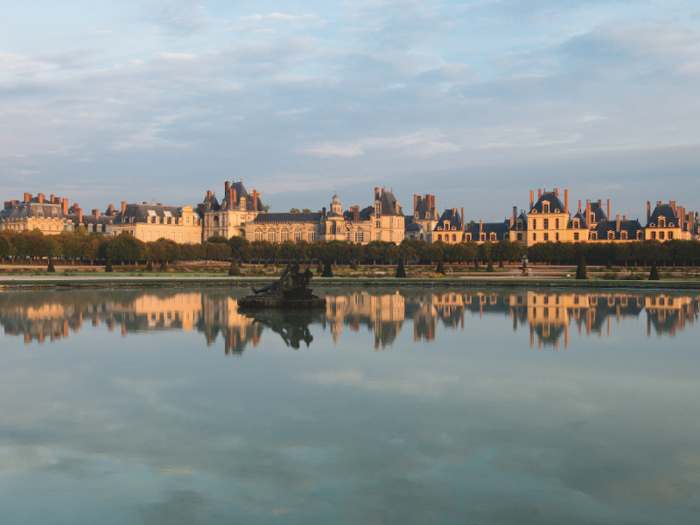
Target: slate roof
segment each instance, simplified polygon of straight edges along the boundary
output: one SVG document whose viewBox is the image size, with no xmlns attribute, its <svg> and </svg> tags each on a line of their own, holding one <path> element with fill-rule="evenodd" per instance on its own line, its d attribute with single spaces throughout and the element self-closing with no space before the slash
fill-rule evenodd
<svg viewBox="0 0 700 525">
<path fill-rule="evenodd" d="M 521 214 L 514 220 L 513 225 L 510 229 L 514 231 L 526 231 L 528 228 L 528 218 L 527 213 L 523 212 L 521 212 Z M 523 228 L 520 230 L 517 229 L 518 220 L 522 220 Z M 509 220 L 508 223 L 509 225 Z"/>
<path fill-rule="evenodd" d="M 405 227 L 405 231 L 416 231 L 418 232 L 423 230 L 423 226 L 421 224 L 414 222 L 412 222 Z"/>
<path fill-rule="evenodd" d="M 174 206 L 168 206 L 148 204 L 127 204 L 124 214 L 120 212 L 116 213 L 114 219 L 114 224 L 123 224 L 130 223 L 133 216 L 135 223 L 143 223 L 147 222 L 147 217 L 151 216 L 180 218 L 182 215 L 182 207 Z M 195 218 L 201 218 L 200 211 L 195 207 L 193 211 Z M 83 213 L 83 219 L 87 216 Z"/>
<path fill-rule="evenodd" d="M 259 197 L 257 198 L 257 202 L 253 203 L 252 195 L 248 193 L 242 182 L 231 182 L 230 188 L 236 191 L 236 198 L 237 202 L 234 203 L 233 209 L 240 210 L 240 201 L 241 197 L 246 197 L 246 211 L 262 211 L 262 203 Z M 228 195 L 225 195 L 220 204 L 220 209 L 230 209 Z"/>
<path fill-rule="evenodd" d="M 486 233 L 486 239 L 490 241 L 490 233 L 496 233 L 496 239 L 499 241 L 504 240 L 505 236 L 510 230 L 509 220 L 504 222 L 492 223 L 482 223 L 482 233 Z M 466 229 L 467 232 L 471 234 L 471 240 L 479 240 L 479 223 L 476 223 Z"/>
<path fill-rule="evenodd" d="M 61 205 L 57 204 L 30 202 L 28 203 L 22 202 L 0 211 L 0 219 L 38 218 L 39 217 L 60 219 L 64 217 Z"/>
<path fill-rule="evenodd" d="M 608 217 L 601 207 L 598 205 L 598 201 L 590 201 L 590 212 L 594 214 L 594 218 L 595 218 L 594 222 L 599 223 L 597 222 L 607 221 Z"/>
<path fill-rule="evenodd" d="M 633 240 L 637 240 L 637 232 L 643 229 L 638 220 L 620 220 L 620 232 L 616 231 L 616 221 L 604 221 L 597 224 L 595 228 L 590 231 L 597 232 L 597 240 L 603 240 L 608 239 L 608 232 L 612 231 L 615 234 L 613 239 L 620 240 L 621 238 L 621 233 L 626 230 L 627 234 L 627 238 Z"/>
<path fill-rule="evenodd" d="M 449 222 L 449 230 L 463 231 L 460 214 L 457 212 L 453 213 L 453 209 L 446 209 L 442 214 L 436 225 L 432 231 L 445 231 L 444 226 L 445 222 Z"/>
<path fill-rule="evenodd" d="M 659 205 L 657 204 L 651 216 L 647 227 L 651 224 L 658 226 L 658 221 L 659 217 L 664 217 L 666 220 L 666 227 L 670 227 L 670 224 L 673 223 L 674 227 L 678 227 L 679 222 L 673 209 L 669 204 L 663 204 Z"/>
<path fill-rule="evenodd" d="M 543 192 L 542 196 L 541 196 L 533 207 L 533 210 L 535 210 L 539 213 L 543 213 L 543 204 L 547 201 L 550 205 L 550 213 L 555 213 L 558 208 L 560 214 L 564 212 L 564 206 L 554 192 Z"/>
<path fill-rule="evenodd" d="M 434 208 L 431 209 L 428 205 L 428 201 L 423 196 L 420 201 L 415 210 L 416 220 L 434 219 L 435 215 L 437 215 L 432 212 L 436 209 Z"/>
<path fill-rule="evenodd" d="M 372 219 L 373 208 L 366 208 L 359 211 L 360 220 L 367 221 Z M 354 215 L 352 211 L 348 210 L 349 211 L 344 211 L 343 216 L 346 221 L 354 221 Z"/>
<path fill-rule="evenodd" d="M 378 200 L 380 201 L 381 205 L 381 215 L 398 216 L 404 216 L 402 209 L 398 204 L 397 200 L 391 191 L 385 191 L 383 189 Z"/>
<path fill-rule="evenodd" d="M 587 222 L 584 216 L 586 214 L 582 211 L 578 211 L 569 221 L 567 225 L 567 229 L 574 229 L 573 222 L 574 218 L 579 220 L 579 229 L 588 229 L 589 227 Z"/>
<path fill-rule="evenodd" d="M 323 212 L 317 212 L 313 213 L 265 213 L 257 215 L 252 222 L 257 224 L 268 223 L 297 222 L 320 222 L 323 218 Z"/>
</svg>

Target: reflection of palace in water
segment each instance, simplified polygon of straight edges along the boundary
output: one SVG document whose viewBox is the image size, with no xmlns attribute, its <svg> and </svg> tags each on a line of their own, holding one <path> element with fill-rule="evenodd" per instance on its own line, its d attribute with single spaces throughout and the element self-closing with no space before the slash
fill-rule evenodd
<svg viewBox="0 0 700 525">
<path fill-rule="evenodd" d="M 6 334 L 23 337 L 25 341 L 51 342 L 67 338 L 71 332 L 78 333 L 85 324 L 95 327 L 105 324 L 110 331 L 119 330 L 124 337 L 131 332 L 164 331 L 196 331 L 204 335 L 208 346 L 215 345 L 220 335 L 226 355 L 242 355 L 247 345 L 258 346 L 264 330 L 279 334 L 288 346 L 297 348 L 302 341 L 308 346 L 313 339 L 309 326 L 317 323 L 330 328 L 334 341 L 338 340 L 344 327 L 356 333 L 363 327 L 373 334 L 375 349 L 393 345 L 407 319 L 413 321 L 414 341 L 435 341 L 439 330 L 465 330 L 465 316 L 497 315 L 512 319 L 512 330 L 527 326 L 531 346 L 558 348 L 560 344 L 568 347 L 570 330 L 592 336 L 610 335 L 611 323 L 639 317 L 645 313 L 647 335 L 672 336 L 694 323 L 700 313 L 700 296 L 660 293 L 583 293 L 518 291 L 514 292 L 480 292 L 411 290 L 386 292 L 376 291 L 329 291 L 326 310 L 305 317 L 284 315 L 262 316 L 242 313 L 238 310 L 236 294 L 229 291 L 185 292 L 145 292 L 129 291 L 99 292 L 72 292 L 49 294 L 15 293 L 0 294 L 0 321 Z"/>
</svg>

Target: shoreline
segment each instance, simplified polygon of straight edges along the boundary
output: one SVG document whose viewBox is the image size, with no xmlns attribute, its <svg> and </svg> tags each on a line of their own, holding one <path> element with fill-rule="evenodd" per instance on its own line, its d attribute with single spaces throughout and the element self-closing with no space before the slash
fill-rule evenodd
<svg viewBox="0 0 700 525">
<path fill-rule="evenodd" d="M 428 288 L 448 287 L 455 288 L 492 288 L 496 287 L 572 289 L 622 289 L 643 291 L 648 290 L 674 290 L 685 291 L 700 290 L 700 281 L 666 280 L 659 281 L 595 280 L 582 281 L 557 279 L 517 278 L 496 278 L 490 277 L 464 278 L 398 279 L 393 277 L 381 278 L 355 278 L 341 277 L 329 278 L 315 277 L 312 282 L 312 287 L 327 288 L 405 287 Z M 181 277 L 161 276 L 145 277 L 141 276 L 97 277 L 90 276 L 76 277 L 35 276 L 31 277 L 20 276 L 10 279 L 0 277 L 0 292 L 5 291 L 23 290 L 27 291 L 81 289 L 169 288 L 216 287 L 240 288 L 271 281 L 268 277 Z"/>
</svg>

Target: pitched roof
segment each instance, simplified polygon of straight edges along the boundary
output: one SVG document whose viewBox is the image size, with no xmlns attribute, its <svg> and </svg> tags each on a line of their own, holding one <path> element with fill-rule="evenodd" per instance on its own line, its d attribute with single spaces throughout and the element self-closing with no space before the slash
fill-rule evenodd
<svg viewBox="0 0 700 525">
<path fill-rule="evenodd" d="M 588 229 L 589 227 L 587 222 L 584 216 L 584 212 L 578 211 L 569 221 L 567 225 L 567 229 L 574 229 L 573 223 L 574 219 L 579 219 L 579 229 Z"/>
<path fill-rule="evenodd" d="M 620 220 L 620 231 L 616 231 L 617 226 L 616 221 L 604 221 L 597 224 L 595 228 L 592 229 L 593 232 L 597 232 L 599 240 L 607 239 L 609 231 L 614 233 L 614 239 L 619 240 L 622 232 L 627 232 L 627 239 L 637 239 L 637 232 L 643 230 L 641 225 L 638 220 Z"/>
<path fill-rule="evenodd" d="M 454 230 L 463 231 L 461 219 L 459 212 L 453 211 L 453 209 L 446 209 L 442 214 L 436 225 L 432 231 L 448 231 L 444 228 L 445 222 L 449 222 L 449 229 L 450 231 Z"/>
<path fill-rule="evenodd" d="M 381 211 L 382 215 L 390 215 L 402 216 L 404 215 L 402 209 L 398 204 L 397 200 L 391 191 L 384 191 L 383 189 L 380 195 L 379 200 L 381 204 Z"/>
<path fill-rule="evenodd" d="M 359 211 L 360 220 L 367 221 L 372 219 L 373 208 L 366 208 Z M 354 220 L 354 213 L 350 210 L 345 210 L 343 214 L 344 219 L 350 221 Z"/>
<path fill-rule="evenodd" d="M 537 213 L 543 213 L 543 203 L 549 203 L 549 213 L 555 213 L 558 209 L 560 214 L 564 212 L 564 207 L 559 199 L 554 192 L 543 192 L 541 196 L 533 207 L 531 211 L 536 210 Z"/>
<path fill-rule="evenodd" d="M 147 222 L 147 217 L 169 217 L 178 218 L 182 217 L 182 213 L 183 207 L 175 206 L 168 206 L 148 204 L 127 204 L 124 213 L 119 212 L 114 215 L 114 224 L 123 224 L 132 221 L 124 219 L 134 218 L 134 222 Z M 197 208 L 193 208 L 193 213 L 196 218 L 201 218 L 200 212 Z"/>
<path fill-rule="evenodd" d="M 607 215 L 603 210 L 601 206 L 599 206 L 598 201 L 590 201 L 590 211 L 594 216 L 594 222 L 598 222 L 607 221 L 608 219 Z"/>
<path fill-rule="evenodd" d="M 294 222 L 320 222 L 323 217 L 323 213 L 319 212 L 313 213 L 261 213 L 254 218 L 253 223 L 271 223 Z"/>
<path fill-rule="evenodd" d="M 497 241 L 504 240 L 505 236 L 510 230 L 509 221 L 493 223 L 481 223 L 481 233 L 485 233 L 487 236 L 487 240 L 490 240 L 490 234 L 495 232 Z M 472 239 L 478 240 L 480 226 L 478 222 L 465 229 L 467 232 L 471 234 Z"/>
<path fill-rule="evenodd" d="M 648 227 L 652 224 L 658 225 L 658 221 L 659 217 L 664 217 L 666 222 L 667 228 L 672 222 L 677 227 L 679 222 L 673 209 L 669 204 L 663 204 L 659 205 L 657 204 L 650 218 L 649 222 L 646 227 Z"/>
<path fill-rule="evenodd" d="M 528 218 L 527 213 L 523 212 L 521 212 L 521 214 L 514 220 L 513 225 L 510 229 L 516 231 L 523 231 L 527 230 L 528 222 Z M 523 227 L 522 229 L 518 230 L 517 225 L 518 227 L 518 220 L 522 221 Z"/>
</svg>

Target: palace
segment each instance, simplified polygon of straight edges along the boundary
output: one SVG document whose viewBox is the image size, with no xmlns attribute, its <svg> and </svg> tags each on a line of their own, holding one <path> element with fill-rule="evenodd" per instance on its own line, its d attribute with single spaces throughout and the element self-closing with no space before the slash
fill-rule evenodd
<svg viewBox="0 0 700 525">
<path fill-rule="evenodd" d="M 111 204 L 103 214 L 96 209 L 85 216 L 78 204 L 69 205 L 68 199 L 40 193 L 35 197 L 25 192 L 23 200 L 6 201 L 0 215 L 0 230 L 27 231 L 38 230 L 49 236 L 83 227 L 88 232 L 111 236 L 126 233 L 146 242 L 163 238 L 180 243 L 203 243 L 212 236 L 241 237 L 250 241 L 287 242 L 345 241 L 364 245 L 374 241 L 392 242 L 398 245 L 404 240 L 421 240 L 429 243 L 496 242 L 507 240 L 529 246 L 545 242 L 628 242 L 644 240 L 688 240 L 700 238 L 700 216 L 673 201 L 647 203 L 646 225 L 618 214 L 612 217 L 609 198 L 603 206 L 603 199 L 579 201 L 575 210 L 569 210 L 569 190 L 537 191 L 537 201 L 533 190 L 529 192 L 529 205 L 523 210 L 513 207 L 512 216 L 500 222 L 465 222 L 465 209 L 447 208 L 440 214 L 433 194 L 414 195 L 413 215 L 405 215 L 393 192 L 375 186 L 371 204 L 361 209 L 356 205 L 344 210 L 337 195 L 333 195 L 328 212 L 325 207 L 316 212 L 267 213 L 258 190 L 247 191 L 242 181 L 224 181 L 224 196 L 220 202 L 212 191 L 207 191 L 203 201 L 195 206 L 165 206 L 161 204 L 127 204 L 124 200 L 119 211 Z"/>
</svg>

